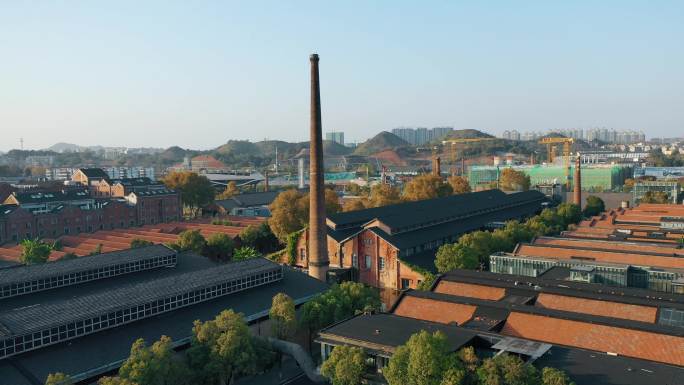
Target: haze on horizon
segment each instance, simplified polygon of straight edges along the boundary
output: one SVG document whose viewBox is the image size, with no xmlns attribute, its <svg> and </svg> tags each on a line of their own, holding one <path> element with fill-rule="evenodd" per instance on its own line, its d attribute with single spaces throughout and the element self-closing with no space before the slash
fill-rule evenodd
<svg viewBox="0 0 684 385">
<path fill-rule="evenodd" d="M 381 131 L 400 126 L 449 126 L 479 129 L 495 134 L 507 129 L 538 130 L 549 128 L 592 127 L 643 130 L 648 137 L 684 135 L 684 49 L 684 1 L 658 1 L 550 2 L 546 1 L 492 2 L 324 2 L 305 1 L 203 2 L 196 4 L 166 1 L 74 2 L 4 2 L 0 6 L 0 152 L 18 147 L 22 136 L 28 149 L 42 149 L 58 142 L 104 146 L 212 148 L 232 139 L 305 141 L 308 133 L 308 54 L 318 52 L 321 57 L 321 85 L 324 131 L 343 130 L 348 141 L 362 141 Z"/>
</svg>

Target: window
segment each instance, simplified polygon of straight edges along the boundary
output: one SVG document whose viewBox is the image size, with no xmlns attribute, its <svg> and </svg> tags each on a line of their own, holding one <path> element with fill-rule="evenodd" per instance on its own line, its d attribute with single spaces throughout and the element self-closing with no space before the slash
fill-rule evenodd
<svg viewBox="0 0 684 385">
<path fill-rule="evenodd" d="M 366 269 L 370 269 L 371 267 L 371 257 L 370 255 L 366 255 L 365 258 L 365 267 Z"/>
<path fill-rule="evenodd" d="M 356 268 L 358 268 L 359 267 L 359 263 L 358 256 L 355 252 L 353 255 L 352 253 L 352 266 Z"/>
<path fill-rule="evenodd" d="M 300 260 L 303 261 L 306 259 L 306 250 L 305 248 L 301 248 L 299 252 Z"/>
<path fill-rule="evenodd" d="M 412 280 L 403 278 L 401 280 L 401 289 L 406 290 L 404 289 L 409 289 L 411 284 Z"/>
<path fill-rule="evenodd" d="M 385 269 L 385 258 L 383 257 L 379 257 L 378 262 L 378 268 L 381 272 L 382 271 Z"/>
</svg>

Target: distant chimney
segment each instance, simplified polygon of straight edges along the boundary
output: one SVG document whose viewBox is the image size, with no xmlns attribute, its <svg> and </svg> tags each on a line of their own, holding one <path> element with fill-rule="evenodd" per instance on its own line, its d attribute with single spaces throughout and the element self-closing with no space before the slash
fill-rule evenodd
<svg viewBox="0 0 684 385">
<path fill-rule="evenodd" d="M 269 191 L 269 174 L 268 170 L 266 170 L 264 176 L 265 177 L 264 182 L 264 191 L 267 192 Z"/>
<path fill-rule="evenodd" d="M 535 154 L 533 151 L 530 155 L 530 165 L 535 165 Z"/>
<path fill-rule="evenodd" d="M 434 158 L 433 156 L 432 167 L 432 174 L 436 176 L 440 176 L 441 178 L 441 161 L 439 156 L 435 156 Z"/>
<path fill-rule="evenodd" d="M 574 179 L 573 183 L 574 183 L 573 203 L 581 208 L 582 201 L 581 190 L 581 158 L 579 153 L 576 158 L 575 166 Z"/>
<path fill-rule="evenodd" d="M 305 161 L 303 157 L 298 158 L 298 185 L 299 189 L 304 189 L 305 185 L 305 177 L 304 175 Z"/>
<path fill-rule="evenodd" d="M 324 170 L 323 155 L 321 109 L 320 101 L 319 58 L 317 54 L 310 55 L 311 75 L 310 128 L 310 186 L 309 197 L 310 201 L 309 224 L 309 275 L 322 281 L 326 281 L 329 262 L 327 251 L 327 237 L 325 203 L 325 190 L 323 174 Z"/>
</svg>

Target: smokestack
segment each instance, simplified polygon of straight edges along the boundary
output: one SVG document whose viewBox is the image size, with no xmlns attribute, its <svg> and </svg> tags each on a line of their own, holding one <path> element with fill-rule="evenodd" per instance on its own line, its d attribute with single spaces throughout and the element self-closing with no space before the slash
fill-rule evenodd
<svg viewBox="0 0 684 385">
<path fill-rule="evenodd" d="M 264 191 L 267 192 L 269 191 L 269 174 L 268 170 L 266 170 L 264 175 L 265 177 L 264 183 L 265 181 Z"/>
<path fill-rule="evenodd" d="M 433 175 L 441 177 L 441 161 L 439 156 L 435 156 L 434 158 L 433 156 L 432 173 Z"/>
<path fill-rule="evenodd" d="M 530 165 L 535 165 L 535 154 L 533 151 L 530 155 Z"/>
<path fill-rule="evenodd" d="M 327 252 L 327 233 L 326 224 L 324 180 L 323 175 L 324 170 L 323 157 L 321 111 L 320 98 L 319 69 L 318 67 L 319 59 L 317 54 L 310 55 L 311 75 L 310 128 L 310 190 L 309 195 L 310 199 L 309 228 L 309 275 L 322 281 L 326 280 L 329 263 Z"/>
<path fill-rule="evenodd" d="M 299 189 L 304 189 L 305 185 L 304 170 L 305 165 L 304 163 L 305 161 L 303 157 L 298 158 L 298 185 Z"/>
<path fill-rule="evenodd" d="M 579 153 L 576 158 L 575 166 L 574 179 L 574 184 L 573 203 L 577 205 L 581 208 L 582 199 L 581 194 L 581 159 Z"/>
</svg>

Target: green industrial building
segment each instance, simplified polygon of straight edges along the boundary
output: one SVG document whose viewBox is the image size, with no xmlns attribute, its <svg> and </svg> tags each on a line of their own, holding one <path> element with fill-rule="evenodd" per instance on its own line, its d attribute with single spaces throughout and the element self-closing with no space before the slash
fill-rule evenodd
<svg viewBox="0 0 684 385">
<path fill-rule="evenodd" d="M 530 176 L 531 186 L 557 183 L 564 184 L 566 176 L 566 171 L 564 167 L 560 165 L 535 165 L 533 166 L 473 166 L 469 169 L 468 176 L 470 185 L 474 190 L 489 187 L 496 183 L 501 171 L 505 168 L 509 167 L 522 172 Z M 625 179 L 633 177 L 633 167 L 626 165 L 583 165 L 581 169 L 582 181 L 582 190 L 593 192 L 608 191 L 622 191 L 623 186 Z M 572 178 L 574 174 L 574 164 L 569 173 L 570 182 L 572 187 Z"/>
</svg>

